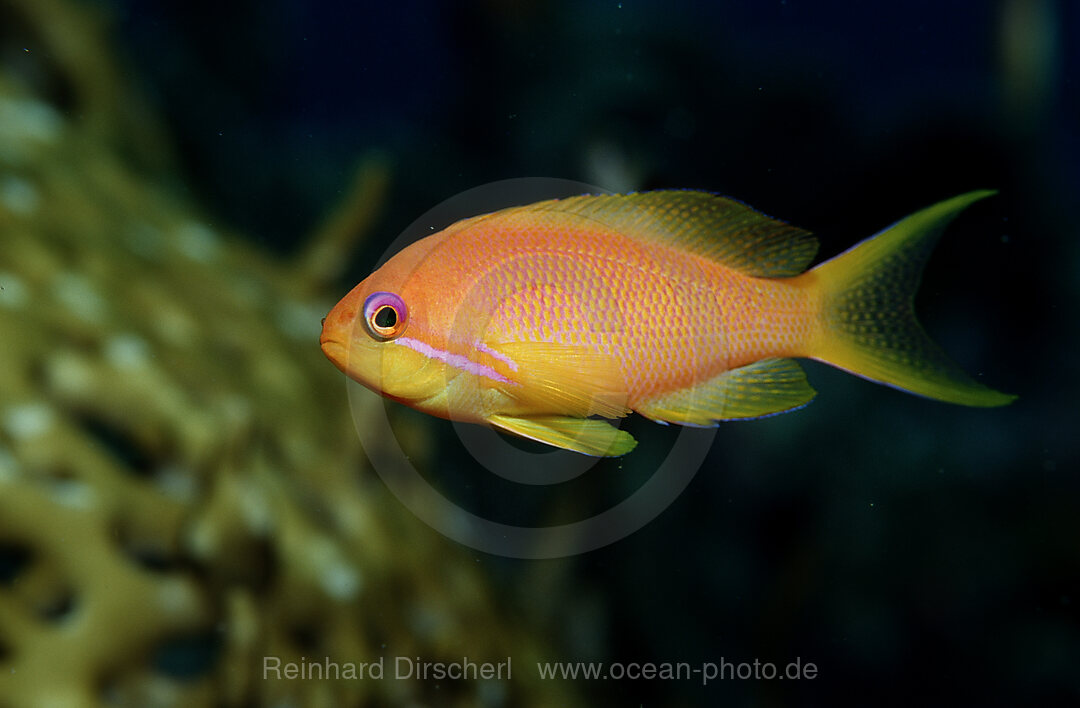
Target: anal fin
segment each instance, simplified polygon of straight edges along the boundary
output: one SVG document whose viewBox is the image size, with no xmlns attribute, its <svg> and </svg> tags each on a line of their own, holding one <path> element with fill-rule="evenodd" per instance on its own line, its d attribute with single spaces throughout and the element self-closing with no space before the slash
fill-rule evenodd
<svg viewBox="0 0 1080 708">
<path fill-rule="evenodd" d="M 503 415 L 493 415 L 487 419 L 493 426 L 515 435 L 565 449 L 593 456 L 621 456 L 631 451 L 637 444 L 635 439 L 628 433 L 615 427 L 603 420 L 562 416 L 541 416 L 519 417 Z"/>
<path fill-rule="evenodd" d="M 687 425 L 710 426 L 721 420 L 756 418 L 789 411 L 807 404 L 816 394 L 798 363 L 791 359 L 766 359 L 722 373 L 693 387 L 664 394 L 636 407 L 637 412 L 653 420 Z"/>
</svg>

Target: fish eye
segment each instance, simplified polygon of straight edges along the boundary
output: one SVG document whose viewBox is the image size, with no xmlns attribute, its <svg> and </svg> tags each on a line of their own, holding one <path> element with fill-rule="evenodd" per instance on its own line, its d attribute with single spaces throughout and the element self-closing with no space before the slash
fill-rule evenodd
<svg viewBox="0 0 1080 708">
<path fill-rule="evenodd" d="M 386 305 L 382 305 L 376 312 L 373 319 L 375 326 L 381 329 L 392 329 L 396 323 L 397 319 L 397 314 L 393 307 Z"/>
<path fill-rule="evenodd" d="M 364 308 L 364 320 L 368 333 L 375 339 L 379 341 L 387 341 L 397 338 L 404 332 L 407 322 L 407 309 L 403 300 L 397 295 L 387 292 L 375 292 L 368 296 Z"/>
</svg>

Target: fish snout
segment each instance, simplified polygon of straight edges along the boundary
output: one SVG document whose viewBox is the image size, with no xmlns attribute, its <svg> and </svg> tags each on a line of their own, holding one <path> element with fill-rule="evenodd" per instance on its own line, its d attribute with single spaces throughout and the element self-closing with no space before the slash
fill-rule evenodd
<svg viewBox="0 0 1080 708">
<path fill-rule="evenodd" d="M 324 354 L 339 370 L 346 372 L 347 356 L 347 343 L 351 327 L 352 316 L 339 305 L 334 308 L 323 320 L 320 338 L 320 346 Z"/>
</svg>

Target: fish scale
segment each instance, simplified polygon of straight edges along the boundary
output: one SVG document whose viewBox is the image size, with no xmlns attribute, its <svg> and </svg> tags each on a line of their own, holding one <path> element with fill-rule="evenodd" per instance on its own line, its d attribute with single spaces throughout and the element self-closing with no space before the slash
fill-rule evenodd
<svg viewBox="0 0 1080 708">
<path fill-rule="evenodd" d="M 486 339 L 490 342 L 540 339 L 596 346 L 618 358 L 626 371 L 642 372 L 654 387 L 638 386 L 635 394 L 646 395 L 662 384 L 687 385 L 705 373 L 713 374 L 723 370 L 727 360 L 725 333 L 736 327 L 745 314 L 744 308 L 729 305 L 717 293 L 732 290 L 722 282 L 743 277 L 658 246 L 647 249 L 617 233 L 594 229 L 577 233 L 563 229 L 541 234 L 490 233 L 478 230 L 473 236 L 494 262 L 513 263 L 496 269 L 498 276 L 482 300 L 485 309 L 491 302 L 496 309 Z M 706 371 L 667 365 L 696 350 L 707 362 Z M 739 352 L 750 352 L 763 339 L 751 332 L 739 344 Z M 541 271 L 552 288 L 542 294 L 529 288 Z M 458 272 L 460 282 L 483 277 L 478 272 Z M 603 331 L 611 335 L 606 345 L 597 335 Z M 728 324 L 724 311 L 736 313 Z M 736 302 L 749 300 L 743 297 L 727 299 Z"/>
</svg>

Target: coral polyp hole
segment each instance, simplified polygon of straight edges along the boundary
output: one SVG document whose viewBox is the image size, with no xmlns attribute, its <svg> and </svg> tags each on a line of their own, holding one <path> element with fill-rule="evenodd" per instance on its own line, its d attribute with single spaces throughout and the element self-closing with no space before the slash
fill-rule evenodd
<svg viewBox="0 0 1080 708">
<path fill-rule="evenodd" d="M 133 545 L 125 549 L 132 560 L 142 568 L 148 571 L 156 573 L 165 573 L 176 569 L 178 565 L 177 561 L 166 553 L 163 549 L 148 545 L 143 546 Z"/>
<path fill-rule="evenodd" d="M 260 595 L 271 591 L 279 570 L 279 562 L 273 545 L 269 539 L 251 539 L 245 546 L 244 552 L 235 559 L 222 574 L 222 578 L 228 582 L 242 585 L 254 593 Z"/>
<path fill-rule="evenodd" d="M 127 518 L 120 518 L 111 524 L 111 536 L 129 559 L 143 569 L 155 573 L 162 573 L 176 570 L 180 565 L 175 549 L 171 548 L 167 539 L 150 533 L 148 529 L 139 527 Z"/>
<path fill-rule="evenodd" d="M 65 590 L 49 597 L 43 598 L 42 602 L 37 609 L 39 616 L 43 619 L 50 622 L 62 622 L 72 615 L 76 607 L 76 601 L 74 593 Z"/>
<path fill-rule="evenodd" d="M 222 638 L 218 632 L 211 630 L 206 630 L 195 633 L 175 636 L 158 645 L 152 659 L 153 668 L 158 673 L 179 680 L 194 680 L 206 675 L 214 668 L 221 652 Z"/>
<path fill-rule="evenodd" d="M 19 576 L 29 564 L 32 559 L 32 554 L 28 548 L 21 545 L 0 541 L 0 586 L 11 585 Z"/>
<path fill-rule="evenodd" d="M 289 636 L 296 648 L 302 652 L 311 652 L 317 650 L 321 644 L 319 630 L 311 624 L 294 624 L 289 631 Z"/>
<path fill-rule="evenodd" d="M 131 433 L 107 421 L 93 415 L 80 415 L 75 418 L 82 430 L 131 471 L 141 476 L 147 476 L 156 469 L 158 455 L 148 449 Z"/>
</svg>

